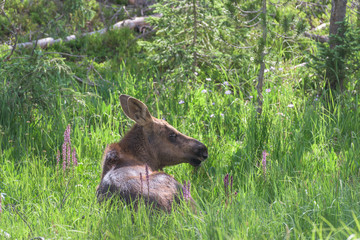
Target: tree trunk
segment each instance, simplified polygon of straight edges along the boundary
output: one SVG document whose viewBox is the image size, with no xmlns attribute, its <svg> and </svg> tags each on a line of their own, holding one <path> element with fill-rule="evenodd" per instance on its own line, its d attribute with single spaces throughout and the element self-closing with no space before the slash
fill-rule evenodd
<svg viewBox="0 0 360 240">
<path fill-rule="evenodd" d="M 333 90 L 337 89 L 342 90 L 345 77 L 344 64 L 344 60 L 346 56 L 340 52 L 338 52 L 340 54 L 335 54 L 336 50 L 337 51 L 336 46 L 341 45 L 342 40 L 340 39 L 344 36 L 345 30 L 344 26 L 343 28 L 343 23 L 345 19 L 346 13 L 347 0 L 332 0 L 332 5 L 330 22 L 329 37 L 329 42 L 330 48 L 334 54 L 327 64 L 326 76 L 329 86 Z M 336 57 L 340 55 L 340 58 Z"/>
<path fill-rule="evenodd" d="M 193 0 L 193 8 L 194 22 L 193 26 L 194 28 L 193 48 L 193 61 L 194 59 L 193 66 L 193 72 L 195 72 L 197 65 L 197 54 L 196 49 L 197 33 L 197 17 L 196 4 L 196 0 Z"/>
<path fill-rule="evenodd" d="M 262 13 L 262 26 L 263 30 L 262 41 L 262 45 L 260 48 L 261 53 L 260 54 L 260 68 L 258 78 L 258 83 L 256 87 L 258 95 L 258 104 L 257 111 L 261 116 L 262 110 L 263 100 L 263 96 L 262 94 L 264 77 L 265 65 L 264 59 L 265 55 L 266 42 L 267 38 L 267 24 L 266 15 L 267 9 L 266 4 L 266 0 L 263 0 Z"/>
<path fill-rule="evenodd" d="M 357 6 L 357 25 L 360 29 L 360 1 L 358 1 L 356 2 Z"/>
</svg>

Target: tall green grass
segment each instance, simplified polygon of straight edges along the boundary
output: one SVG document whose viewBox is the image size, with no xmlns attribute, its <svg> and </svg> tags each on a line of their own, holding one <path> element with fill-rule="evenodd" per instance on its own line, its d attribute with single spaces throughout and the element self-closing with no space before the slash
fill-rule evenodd
<svg viewBox="0 0 360 240">
<path fill-rule="evenodd" d="M 191 85 L 180 81 L 176 83 L 161 82 L 152 72 L 139 71 L 136 75 L 125 69 L 125 65 L 121 65 L 118 70 L 106 77 L 112 84 L 106 87 L 97 87 L 91 90 L 79 86 L 82 95 L 68 103 L 58 94 L 56 107 L 45 112 L 33 112 L 30 118 L 10 124 L 14 116 L 1 114 L 1 123 L 8 123 L 0 126 L 0 191 L 2 195 L 2 212 L 0 216 L 0 238 L 4 238 L 6 232 L 14 239 L 27 239 L 38 237 L 61 239 L 319 239 L 345 239 L 354 234 L 355 238 L 360 238 L 359 216 L 360 212 L 359 158 L 360 154 L 360 123 L 357 97 L 343 101 L 335 101 L 332 108 L 325 107 L 320 97 L 304 96 L 302 86 L 289 78 L 300 78 L 301 70 L 292 70 L 285 76 L 269 73 L 266 87 L 270 92 L 264 91 L 264 108 L 262 116 L 258 117 L 255 111 L 256 90 L 251 88 L 247 93 L 241 90 L 241 75 L 238 79 L 213 79 L 209 81 L 199 79 Z M 152 211 L 141 205 L 137 211 L 121 202 L 103 207 L 96 202 L 95 190 L 100 181 L 101 159 L 106 145 L 119 140 L 133 123 L 121 111 L 118 99 L 120 93 L 131 95 L 145 102 L 154 116 L 165 119 L 180 131 L 198 139 L 209 147 L 209 159 L 197 170 L 185 164 L 164 169 L 179 181 L 190 180 L 192 184 L 191 194 L 197 203 L 197 213 L 193 213 L 184 202 L 170 214 Z M 76 148 L 79 166 L 64 173 L 60 166 L 56 167 L 56 151 L 60 150 L 66 125 L 71 124 L 71 144 Z M 222 178 L 228 173 L 234 177 L 232 200 L 227 199 Z M 262 154 L 264 150 L 268 153 L 266 175 L 262 166 Z M 229 80 L 229 86 L 222 84 L 223 80 Z M 0 104 L 1 112 L 8 106 Z M 290 84 L 278 84 L 288 80 Z M 224 94 L 229 89 L 233 94 Z"/>
</svg>

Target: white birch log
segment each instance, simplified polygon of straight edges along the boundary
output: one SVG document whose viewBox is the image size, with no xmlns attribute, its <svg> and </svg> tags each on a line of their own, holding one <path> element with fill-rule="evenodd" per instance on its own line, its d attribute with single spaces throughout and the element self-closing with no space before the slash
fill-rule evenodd
<svg viewBox="0 0 360 240">
<path fill-rule="evenodd" d="M 95 31 L 82 34 L 81 36 L 91 35 L 96 33 L 103 34 L 108 30 L 117 29 L 127 27 L 131 29 L 136 29 L 134 28 L 148 25 L 145 20 L 151 16 L 145 16 L 143 17 L 136 17 L 133 19 L 129 19 L 118 22 L 109 28 L 110 29 L 105 28 Z M 67 42 L 75 40 L 77 38 L 75 35 L 71 35 L 61 39 L 62 38 L 57 39 L 51 38 L 51 37 L 39 39 L 36 41 L 21 43 L 17 44 L 16 47 L 19 48 L 32 48 L 36 44 L 42 48 L 46 48 L 56 43 L 63 41 L 63 42 Z M 159 15 L 153 15 L 150 17 L 162 17 Z M 12 50 L 13 46 L 9 46 L 10 50 Z"/>
</svg>

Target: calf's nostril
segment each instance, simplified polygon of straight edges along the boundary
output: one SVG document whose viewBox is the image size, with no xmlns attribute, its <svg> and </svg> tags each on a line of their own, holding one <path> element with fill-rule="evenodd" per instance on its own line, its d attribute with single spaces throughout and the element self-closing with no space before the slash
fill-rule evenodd
<svg viewBox="0 0 360 240">
<path fill-rule="evenodd" d="M 198 142 L 198 144 L 196 148 L 195 153 L 196 155 L 204 160 L 208 158 L 208 150 L 206 146 L 200 142 Z"/>
</svg>

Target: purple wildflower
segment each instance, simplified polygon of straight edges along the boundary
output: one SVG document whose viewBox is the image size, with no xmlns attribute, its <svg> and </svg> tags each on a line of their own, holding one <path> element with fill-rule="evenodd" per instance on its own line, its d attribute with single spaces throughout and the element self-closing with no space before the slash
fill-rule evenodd
<svg viewBox="0 0 360 240">
<path fill-rule="evenodd" d="M 190 179 L 188 182 L 184 181 L 184 183 L 182 187 L 184 200 L 187 201 L 191 199 L 191 195 L 190 191 L 191 185 Z"/>
<path fill-rule="evenodd" d="M 265 92 L 270 93 L 271 91 L 271 89 L 269 88 L 265 90 L 267 91 Z"/>
<path fill-rule="evenodd" d="M 63 164 L 62 162 L 63 168 L 63 170 L 66 171 L 66 168 L 71 166 L 71 162 L 72 160 L 73 166 L 78 166 L 78 163 L 76 155 L 76 150 L 75 148 L 71 148 L 71 137 L 70 139 L 71 128 L 70 124 L 68 124 L 64 132 L 64 141 L 62 145 L 62 156 Z M 59 164 L 60 158 L 60 153 L 58 150 L 56 160 L 57 158 L 57 165 Z"/>
<path fill-rule="evenodd" d="M 266 175 L 266 158 L 267 154 L 265 150 L 264 150 L 262 154 L 263 154 L 262 163 L 263 168 L 264 178 Z"/>
<path fill-rule="evenodd" d="M 64 162 L 66 157 L 67 160 L 67 164 L 65 165 L 69 166 L 70 164 L 71 147 L 70 134 L 70 123 L 66 128 L 64 132 L 64 136 L 63 151 L 63 158 Z"/>
<path fill-rule="evenodd" d="M 224 182 L 225 195 L 226 195 L 225 203 L 226 205 L 230 203 L 230 204 L 232 203 L 233 191 L 233 176 L 231 176 L 228 174 L 226 174 L 223 180 Z M 235 192 L 234 196 L 236 196 L 237 193 Z M 229 186 L 230 184 L 230 188 L 229 190 Z M 230 183 L 229 181 L 230 179 Z"/>
<path fill-rule="evenodd" d="M 228 191 L 229 179 L 229 174 L 226 174 L 223 181 L 224 181 L 224 186 L 226 195 L 228 195 Z"/>
<path fill-rule="evenodd" d="M 180 105 L 186 103 L 182 100 L 180 100 L 179 103 Z"/>
<path fill-rule="evenodd" d="M 66 155 L 67 145 L 65 141 L 62 146 L 62 150 L 63 164 L 63 169 L 65 172 L 66 168 Z"/>
<path fill-rule="evenodd" d="M 207 91 L 208 90 L 204 89 L 200 92 L 203 93 L 207 93 Z"/>
<path fill-rule="evenodd" d="M 67 133 L 68 139 L 69 144 L 71 144 L 70 133 L 71 130 L 70 123 L 67 127 L 68 135 Z"/>
<path fill-rule="evenodd" d="M 67 142 L 67 137 L 68 139 L 67 134 L 67 127 L 64 132 L 64 142 Z"/>
<path fill-rule="evenodd" d="M 225 91 L 226 96 L 227 95 L 230 95 L 232 92 L 229 90 Z"/>
<path fill-rule="evenodd" d="M 77 149 L 73 148 L 72 155 L 73 166 L 77 166 L 78 164 L 76 156 L 76 150 Z"/>
<path fill-rule="evenodd" d="M 185 180 L 184 183 L 182 187 L 183 192 L 183 196 L 185 200 L 186 202 L 188 198 L 187 195 L 187 185 Z"/>
<path fill-rule="evenodd" d="M 71 160 L 71 146 L 69 142 L 66 143 L 67 147 L 67 166 L 70 166 Z"/>
<path fill-rule="evenodd" d="M 149 190 L 150 186 L 149 172 L 149 168 L 147 164 L 145 166 L 146 182 L 147 181 L 148 194 L 149 196 L 150 188 Z"/>
<path fill-rule="evenodd" d="M 60 161 L 60 152 L 58 149 L 56 157 L 57 162 L 56 166 L 58 166 Z"/>
<path fill-rule="evenodd" d="M 140 171 L 140 192 L 142 196 L 143 190 L 143 183 L 142 174 Z"/>
<path fill-rule="evenodd" d="M 189 179 L 188 184 L 187 188 L 188 186 L 187 192 L 188 190 L 188 198 L 191 199 L 191 193 L 190 189 L 191 187 L 191 183 Z"/>
</svg>

